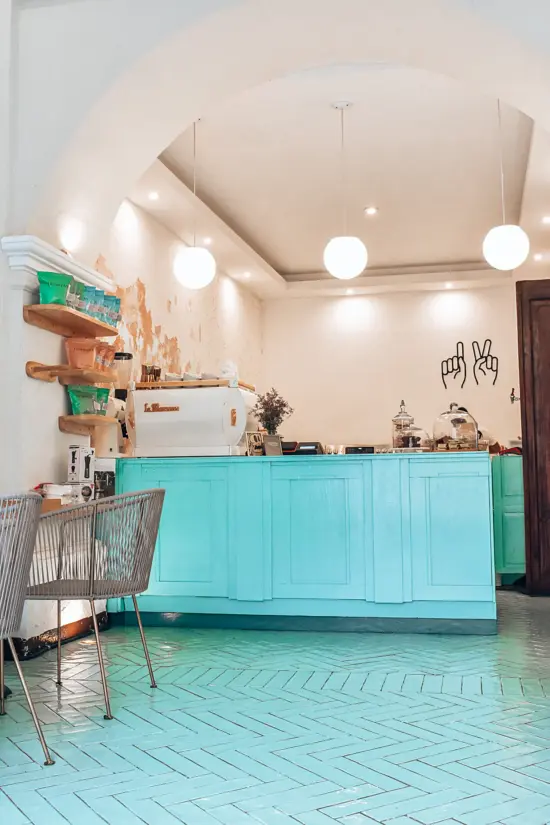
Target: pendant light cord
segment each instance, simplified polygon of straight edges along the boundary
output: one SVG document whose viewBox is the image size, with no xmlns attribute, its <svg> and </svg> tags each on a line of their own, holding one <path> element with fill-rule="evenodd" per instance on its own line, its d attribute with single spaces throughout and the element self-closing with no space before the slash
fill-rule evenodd
<svg viewBox="0 0 550 825">
<path fill-rule="evenodd" d="M 502 126 L 500 99 L 497 99 L 498 126 L 499 138 L 499 150 L 500 172 L 501 203 L 502 217 L 502 225 L 506 225 L 505 189 L 505 187 L 503 153 Z"/>
<path fill-rule="evenodd" d="M 347 193 L 346 163 L 345 150 L 345 130 L 344 121 L 345 105 L 342 105 L 340 109 L 341 145 L 341 177 L 342 199 L 342 209 L 343 235 L 347 237 L 348 231 Z"/>
<path fill-rule="evenodd" d="M 193 193 L 194 197 L 193 210 L 193 247 L 197 246 L 196 245 L 196 231 L 197 217 L 196 194 L 196 120 L 193 124 Z"/>
</svg>

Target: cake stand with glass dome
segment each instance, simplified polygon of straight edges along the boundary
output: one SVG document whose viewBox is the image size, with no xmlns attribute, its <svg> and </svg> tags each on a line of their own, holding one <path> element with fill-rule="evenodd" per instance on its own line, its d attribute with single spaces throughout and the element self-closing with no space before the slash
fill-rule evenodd
<svg viewBox="0 0 550 825">
<path fill-rule="evenodd" d="M 449 409 L 438 417 L 434 424 L 434 450 L 439 451 L 460 451 L 464 450 L 477 451 L 479 434 L 477 422 L 465 408 L 459 406 L 456 402 L 452 402 Z"/>
</svg>

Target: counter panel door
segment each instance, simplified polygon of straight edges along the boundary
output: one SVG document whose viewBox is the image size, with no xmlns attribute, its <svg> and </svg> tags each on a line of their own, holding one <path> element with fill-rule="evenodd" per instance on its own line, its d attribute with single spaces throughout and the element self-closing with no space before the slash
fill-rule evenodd
<svg viewBox="0 0 550 825">
<path fill-rule="evenodd" d="M 327 466 L 296 457 L 296 465 L 273 466 L 272 474 L 273 598 L 365 599 L 365 559 L 363 471 L 360 463 L 346 464 L 335 459 L 333 466 Z"/>
<path fill-rule="evenodd" d="M 495 563 L 496 572 L 504 575 L 525 573 L 525 536 L 524 513 L 523 473 L 521 456 L 496 456 L 492 462 L 494 511 Z"/>
<path fill-rule="evenodd" d="M 409 481 L 409 459 L 405 456 L 388 457 L 372 462 L 372 498 L 370 510 L 373 529 L 373 546 L 371 576 L 373 587 L 371 593 L 367 592 L 367 599 L 372 600 L 379 604 L 398 604 L 412 601 L 412 574 L 411 569 Z"/>
<path fill-rule="evenodd" d="M 142 481 L 142 464 L 136 460 L 124 460 L 117 462 L 115 479 L 116 487 L 116 493 L 119 494 L 139 491 L 148 485 Z M 152 486 L 158 486 L 155 482 Z"/>
<path fill-rule="evenodd" d="M 177 467 L 165 461 L 165 465 L 146 466 L 143 471 L 144 481 L 149 486 L 165 487 L 166 494 L 160 526 L 155 568 L 155 581 L 151 582 L 148 593 L 162 595 L 226 597 L 228 593 L 227 530 L 227 468 L 222 466 L 206 466 L 200 463 L 187 464 L 178 462 Z"/>
<path fill-rule="evenodd" d="M 488 460 L 465 461 L 462 466 L 456 461 L 411 462 L 411 541 L 413 565 L 413 600 L 494 601 L 494 577 L 492 543 L 491 498 Z"/>
<path fill-rule="evenodd" d="M 506 574 L 521 574 L 525 573 L 525 521 L 523 512 L 513 512 L 505 511 L 502 515 L 502 556 L 500 566 L 496 568 L 499 573 Z"/>
</svg>

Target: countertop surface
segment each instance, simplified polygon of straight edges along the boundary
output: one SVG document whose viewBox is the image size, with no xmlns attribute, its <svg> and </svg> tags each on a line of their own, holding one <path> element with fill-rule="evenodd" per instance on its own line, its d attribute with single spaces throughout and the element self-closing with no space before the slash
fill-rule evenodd
<svg viewBox="0 0 550 825">
<path fill-rule="evenodd" d="M 423 461 L 430 460 L 464 460 L 487 461 L 490 457 L 488 451 L 453 451 L 437 452 L 400 452 L 354 455 L 296 455 L 298 454 L 275 456 L 229 456 L 225 455 L 213 456 L 129 457 L 117 458 L 117 461 L 145 462 L 171 462 L 178 461 L 195 462 L 199 461 L 218 462 L 223 461 L 240 462 L 244 461 L 257 462 L 283 462 L 324 461 L 329 462 L 346 461 L 346 462 L 371 460 L 408 459 Z"/>
</svg>

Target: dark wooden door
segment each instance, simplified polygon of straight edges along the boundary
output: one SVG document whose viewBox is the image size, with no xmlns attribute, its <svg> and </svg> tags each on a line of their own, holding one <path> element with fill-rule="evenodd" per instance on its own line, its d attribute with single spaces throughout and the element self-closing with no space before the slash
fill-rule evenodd
<svg viewBox="0 0 550 825">
<path fill-rule="evenodd" d="M 550 279 L 517 282 L 517 298 L 523 451 L 526 548 L 526 582 L 528 591 L 533 595 L 550 594 Z"/>
</svg>

